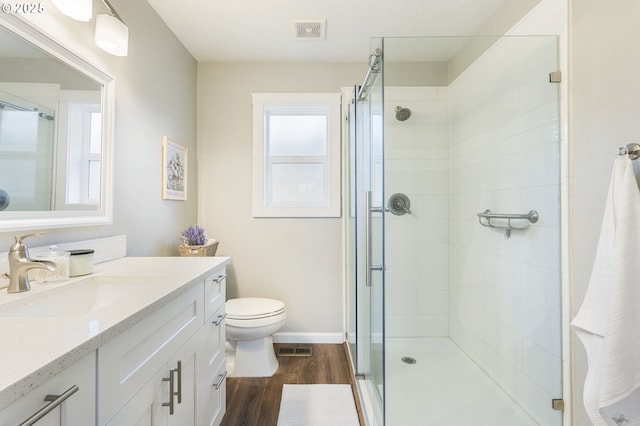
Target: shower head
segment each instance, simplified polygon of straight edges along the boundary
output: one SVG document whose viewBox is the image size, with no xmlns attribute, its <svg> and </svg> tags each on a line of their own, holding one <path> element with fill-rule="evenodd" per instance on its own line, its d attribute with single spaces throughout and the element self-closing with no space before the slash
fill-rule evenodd
<svg viewBox="0 0 640 426">
<path fill-rule="evenodd" d="M 396 115 L 396 119 L 399 121 L 404 121 L 408 119 L 411 115 L 411 110 L 408 108 L 404 108 L 398 105 L 395 109 Z"/>
</svg>

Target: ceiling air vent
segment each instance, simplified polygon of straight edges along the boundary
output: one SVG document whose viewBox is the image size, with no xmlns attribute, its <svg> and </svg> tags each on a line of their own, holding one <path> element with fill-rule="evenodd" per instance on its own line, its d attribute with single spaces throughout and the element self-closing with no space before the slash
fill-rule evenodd
<svg viewBox="0 0 640 426">
<path fill-rule="evenodd" d="M 291 21 L 291 35 L 294 40 L 324 40 L 325 36 L 326 20 L 322 19 L 318 20 L 295 20 Z"/>
</svg>

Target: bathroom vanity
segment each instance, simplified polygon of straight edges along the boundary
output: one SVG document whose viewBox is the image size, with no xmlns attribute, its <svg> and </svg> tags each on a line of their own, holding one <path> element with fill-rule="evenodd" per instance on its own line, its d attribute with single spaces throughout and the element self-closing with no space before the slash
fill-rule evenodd
<svg viewBox="0 0 640 426">
<path fill-rule="evenodd" d="M 225 288 L 226 266 L 231 259 L 224 257 L 185 257 L 147 258 L 125 257 L 98 265 L 94 274 L 59 283 L 35 285 L 30 292 L 15 294 L 0 293 L 0 339 L 3 343 L 3 353 L 0 359 L 0 426 L 19 425 L 50 404 L 54 409 L 38 421 L 37 425 L 218 425 L 225 413 Z"/>
</svg>

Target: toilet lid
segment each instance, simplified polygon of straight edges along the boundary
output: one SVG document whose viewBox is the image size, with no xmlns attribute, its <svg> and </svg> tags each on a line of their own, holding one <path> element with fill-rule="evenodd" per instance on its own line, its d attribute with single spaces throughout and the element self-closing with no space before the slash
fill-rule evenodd
<svg viewBox="0 0 640 426">
<path fill-rule="evenodd" d="M 237 319 L 253 319 L 266 317 L 276 315 L 284 311 L 285 306 L 283 302 L 274 299 L 258 298 L 240 298 L 236 299 L 231 299 L 226 302 L 226 312 L 228 318 Z"/>
</svg>

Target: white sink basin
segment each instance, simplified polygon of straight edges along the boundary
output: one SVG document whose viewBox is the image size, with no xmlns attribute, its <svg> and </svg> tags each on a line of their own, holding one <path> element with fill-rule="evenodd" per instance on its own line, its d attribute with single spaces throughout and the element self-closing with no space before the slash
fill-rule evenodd
<svg viewBox="0 0 640 426">
<path fill-rule="evenodd" d="M 153 284 L 159 278 L 154 276 L 120 276 L 96 275 L 85 278 L 73 283 L 30 297 L 9 305 L 1 306 L 0 317 L 67 317 L 82 316 L 103 308 L 143 291 Z"/>
</svg>

